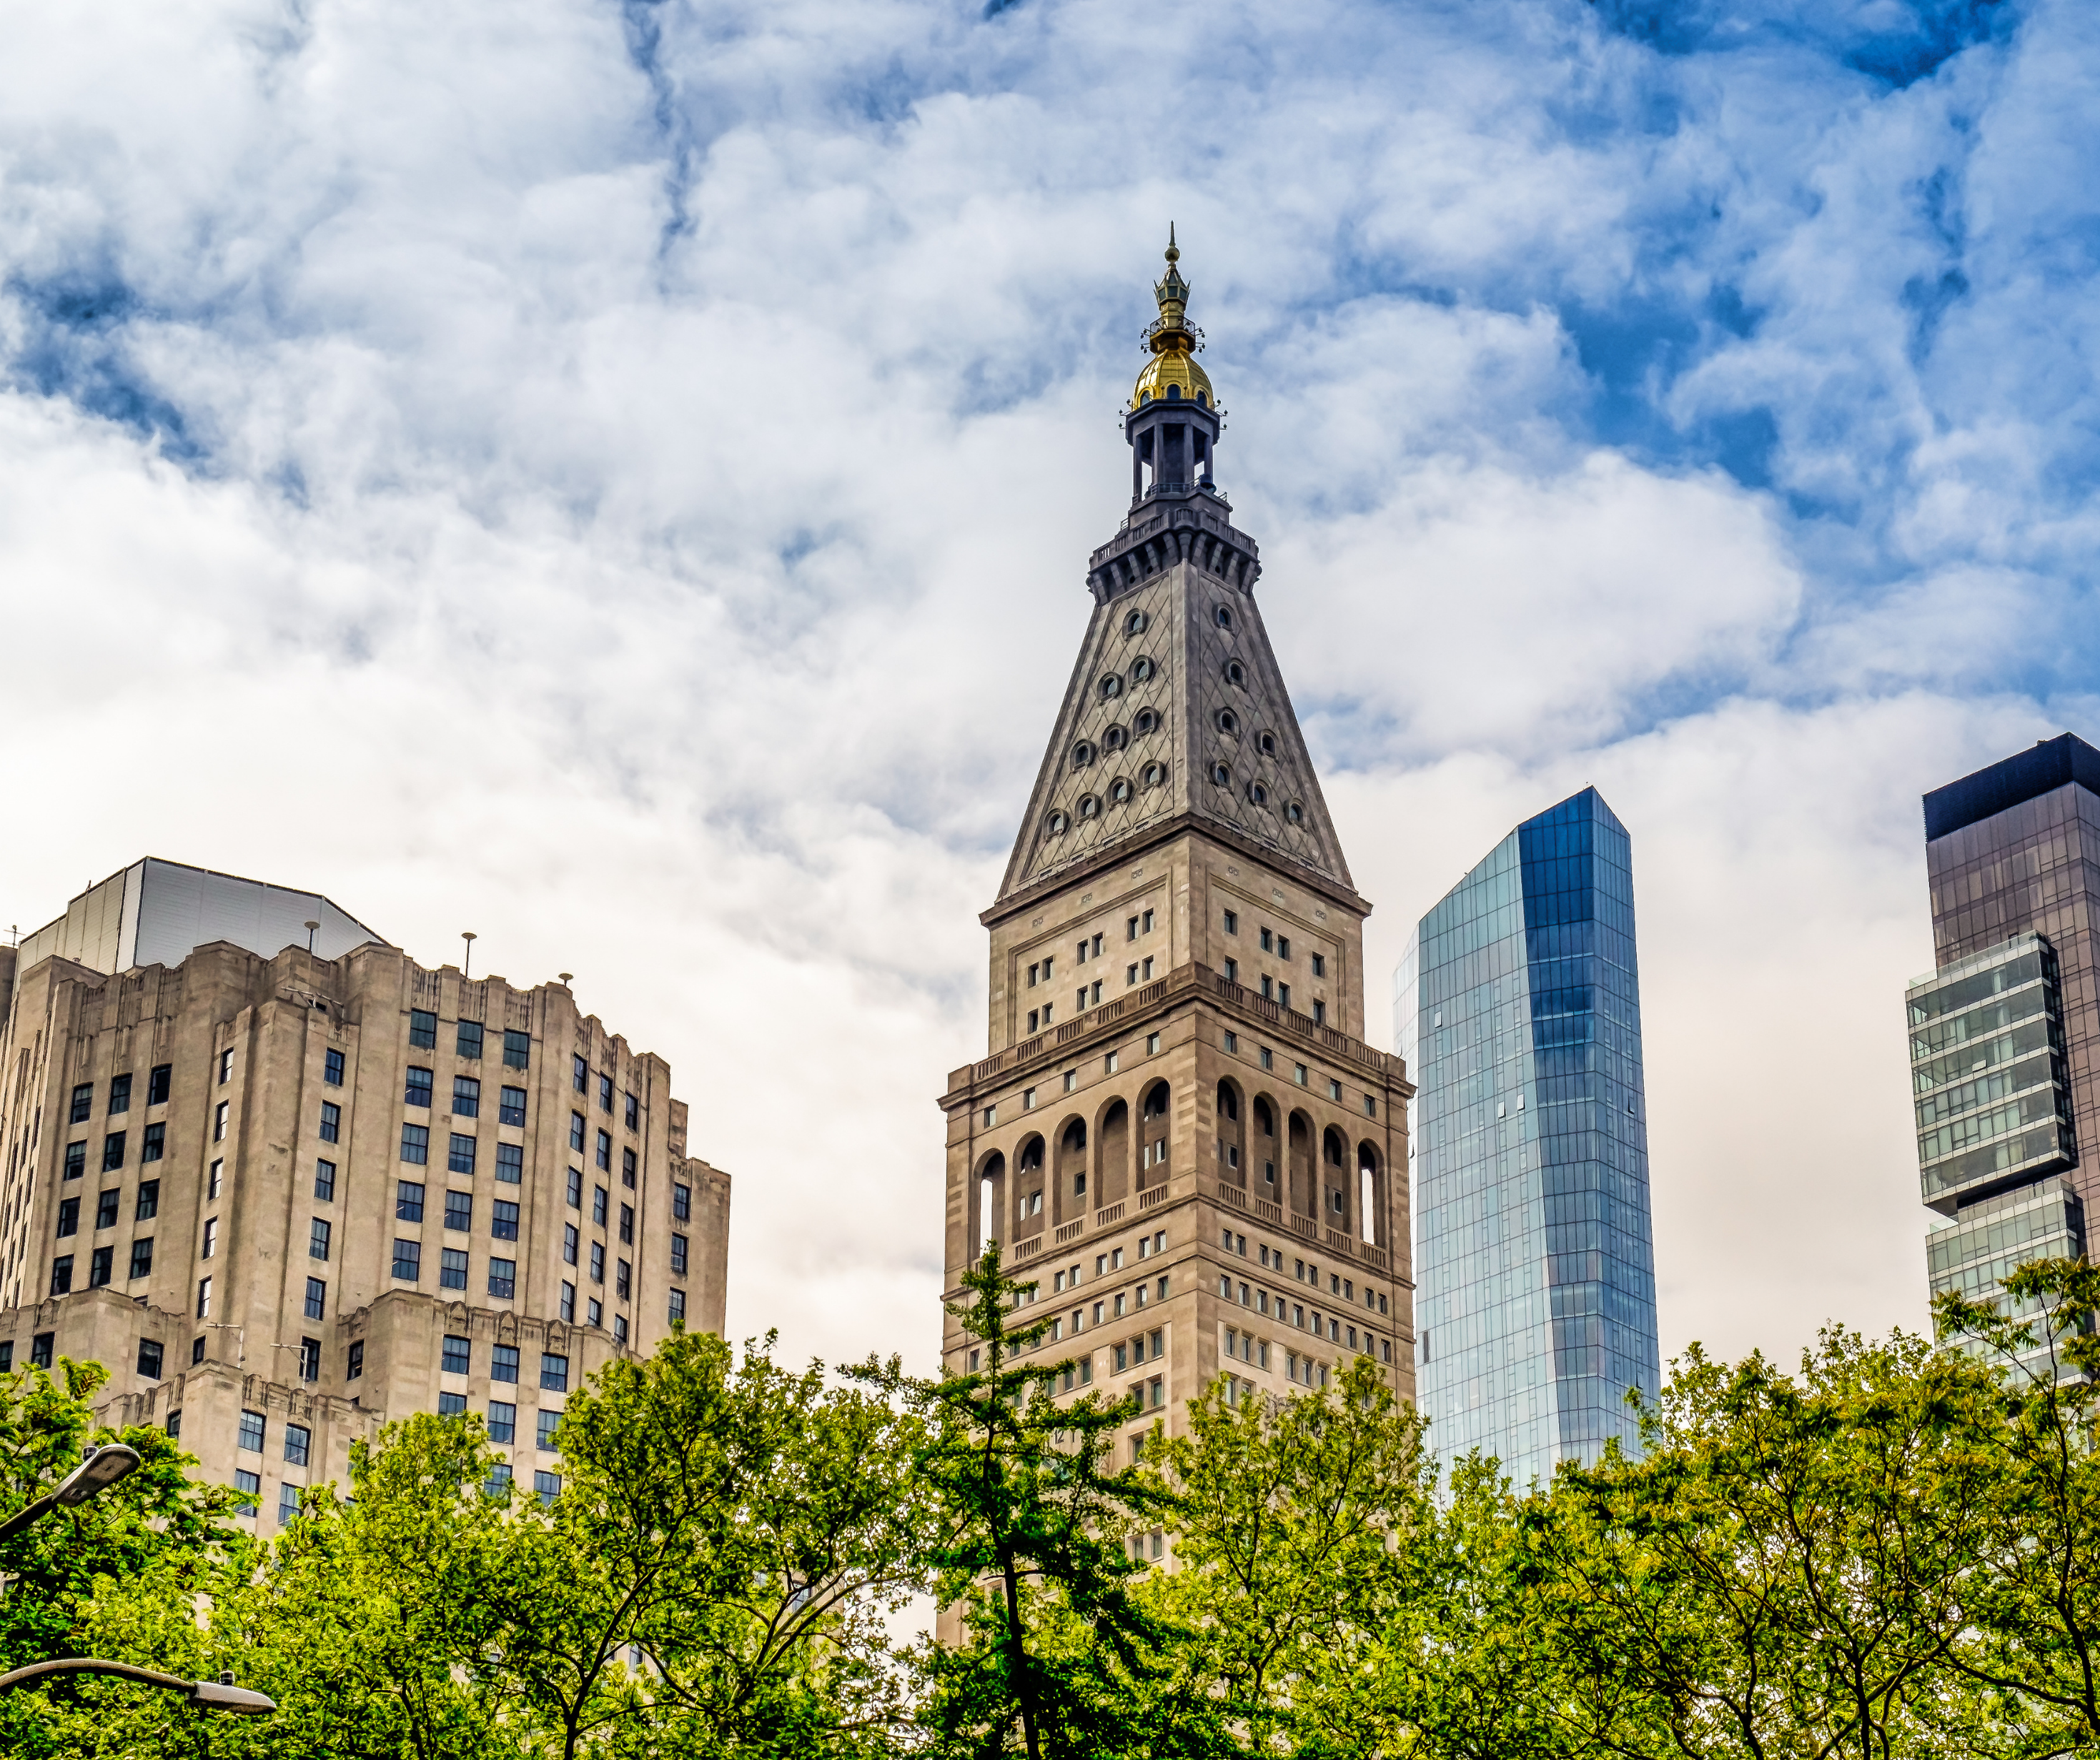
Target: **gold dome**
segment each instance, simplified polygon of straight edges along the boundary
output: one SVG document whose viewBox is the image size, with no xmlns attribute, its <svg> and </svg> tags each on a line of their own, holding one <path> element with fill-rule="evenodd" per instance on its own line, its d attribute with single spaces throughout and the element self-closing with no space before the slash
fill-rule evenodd
<svg viewBox="0 0 2100 1760">
<path fill-rule="evenodd" d="M 1132 408 L 1168 398 L 1170 389 L 1178 389 L 1180 398 L 1215 407 L 1215 395 L 1207 374 L 1193 359 L 1200 335 L 1186 323 L 1185 315 L 1189 288 L 1177 271 L 1179 251 L 1170 225 L 1170 242 L 1165 253 L 1167 267 L 1165 278 L 1154 287 L 1160 316 L 1145 334 L 1154 357 L 1139 375 L 1132 395 Z"/>
</svg>

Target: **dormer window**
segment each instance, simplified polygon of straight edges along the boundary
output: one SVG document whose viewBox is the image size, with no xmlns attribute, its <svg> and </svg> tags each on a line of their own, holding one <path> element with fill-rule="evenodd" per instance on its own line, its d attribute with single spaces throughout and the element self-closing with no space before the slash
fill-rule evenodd
<svg viewBox="0 0 2100 1760">
<path fill-rule="evenodd" d="M 1167 392 L 1167 401 L 1180 401 L 1181 397 L 1180 388 L 1176 385 L 1169 385 Z"/>
</svg>

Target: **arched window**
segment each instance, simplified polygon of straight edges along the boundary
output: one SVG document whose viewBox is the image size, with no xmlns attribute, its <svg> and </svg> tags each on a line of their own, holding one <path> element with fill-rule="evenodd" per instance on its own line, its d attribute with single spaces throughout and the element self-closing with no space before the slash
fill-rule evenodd
<svg viewBox="0 0 2100 1760">
<path fill-rule="evenodd" d="M 1230 1082 L 1220 1082 L 1218 1089 L 1217 1104 L 1220 1115 L 1223 1117 L 1236 1120 L 1239 1118 L 1238 1096 Z"/>
<path fill-rule="evenodd" d="M 1273 1137 L 1276 1133 L 1274 1115 L 1267 1100 L 1257 1098 L 1254 1104 L 1254 1120 L 1257 1131 L 1264 1136 Z"/>
<path fill-rule="evenodd" d="M 1237 735 L 1239 727 L 1238 718 L 1234 711 L 1229 708 L 1219 710 L 1216 717 L 1216 724 L 1220 731 L 1229 735 Z"/>
<path fill-rule="evenodd" d="M 1149 626 L 1148 613 L 1140 609 L 1133 609 L 1127 613 L 1123 624 L 1126 635 L 1133 636 L 1144 632 Z"/>
<path fill-rule="evenodd" d="M 1145 765 L 1140 777 L 1143 785 L 1148 789 L 1163 784 L 1166 779 L 1167 772 L 1165 765 L 1157 763 L 1151 763 Z"/>
<path fill-rule="evenodd" d="M 1131 798 L 1132 791 L 1128 779 L 1118 777 L 1111 785 L 1109 790 L 1109 797 L 1111 802 L 1119 804 L 1127 802 Z"/>
<path fill-rule="evenodd" d="M 1303 804 L 1295 800 L 1288 804 L 1285 810 L 1285 816 L 1288 822 L 1294 825 L 1302 825 L 1304 817 Z"/>
<path fill-rule="evenodd" d="M 1242 686 L 1245 682 L 1245 671 L 1241 662 L 1235 659 L 1228 662 L 1224 669 L 1224 676 L 1228 683 L 1235 686 Z"/>
<path fill-rule="evenodd" d="M 1110 700 L 1119 697 L 1123 688 L 1123 680 L 1118 675 L 1111 674 L 1105 676 L 1100 680 L 1099 694 L 1103 700 Z"/>
<path fill-rule="evenodd" d="M 1275 756 L 1277 750 L 1277 741 L 1273 733 L 1264 731 L 1259 737 L 1259 748 L 1264 755 Z"/>
<path fill-rule="evenodd" d="M 1133 682 L 1140 683 L 1149 680 L 1154 676 L 1155 669 L 1153 662 L 1148 658 L 1140 658 L 1132 663 L 1131 669 L 1131 676 Z"/>
<path fill-rule="evenodd" d="M 1346 1146 L 1339 1132 L 1330 1126 L 1324 1133 L 1323 1144 L 1323 1157 L 1330 1164 L 1338 1167 L 1343 1166 L 1346 1158 Z"/>
<path fill-rule="evenodd" d="M 1046 829 L 1049 834 L 1055 836 L 1063 834 L 1068 828 L 1069 822 L 1066 816 L 1062 811 L 1054 811 L 1049 814 L 1046 821 Z"/>
<path fill-rule="evenodd" d="M 1125 729 L 1119 725 L 1112 725 L 1105 731 L 1102 736 L 1102 748 L 1110 751 L 1123 750 L 1127 742 L 1128 736 Z"/>
<path fill-rule="evenodd" d="M 1082 797 L 1078 803 L 1079 816 L 1083 820 L 1091 819 L 1098 816 L 1101 808 L 1101 803 L 1097 796 L 1089 794 Z"/>
<path fill-rule="evenodd" d="M 1248 797 L 1251 803 L 1259 806 L 1266 805 L 1268 797 L 1264 785 L 1258 781 L 1249 785 Z"/>
<path fill-rule="evenodd" d="M 1214 784 L 1221 786 L 1229 786 L 1231 781 L 1231 775 L 1229 767 L 1221 762 L 1213 766 L 1211 774 Z"/>
<path fill-rule="evenodd" d="M 1226 606 L 1221 605 L 1215 607 L 1214 614 L 1215 622 L 1220 628 L 1230 629 L 1233 626 L 1233 617 L 1231 610 Z"/>
<path fill-rule="evenodd" d="M 1096 755 L 1096 749 L 1089 741 L 1081 741 L 1074 747 L 1071 758 L 1072 765 L 1076 769 L 1091 765 L 1094 761 Z"/>
<path fill-rule="evenodd" d="M 1156 730 L 1158 724 L 1158 717 L 1154 711 L 1147 709 L 1140 711 L 1134 720 L 1134 733 L 1139 738 L 1148 736 Z"/>
<path fill-rule="evenodd" d="M 1169 1085 L 1162 1081 L 1154 1085 L 1145 1094 L 1142 1116 L 1148 1120 L 1166 1117 L 1171 1093 Z"/>
</svg>

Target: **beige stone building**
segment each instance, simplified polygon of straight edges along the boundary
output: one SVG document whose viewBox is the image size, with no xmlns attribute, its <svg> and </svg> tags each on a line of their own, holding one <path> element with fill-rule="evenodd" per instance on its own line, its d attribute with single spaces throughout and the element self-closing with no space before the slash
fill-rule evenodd
<svg viewBox="0 0 2100 1760">
<path fill-rule="evenodd" d="M 687 1106 L 672 1096 L 669 1068 L 582 1013 L 566 982 L 528 988 L 421 966 L 321 898 L 150 860 L 89 890 L 56 922 L 0 956 L 7 1011 L 0 1054 L 0 1367 L 68 1357 L 102 1362 L 112 1374 L 99 1405 L 109 1422 L 163 1425 L 199 1459 L 206 1477 L 254 1493 L 262 1531 L 272 1531 L 304 1485 L 346 1476 L 350 1443 L 413 1411 L 481 1413 L 522 1486 L 555 1487 L 560 1464 L 547 1436 L 569 1395 L 615 1353 L 646 1354 L 679 1318 L 695 1328 L 722 1327 L 730 1179 L 687 1152 Z"/>
<path fill-rule="evenodd" d="M 1125 419 L 1133 457 L 1132 504 L 1119 532 L 1091 559 L 1094 609 L 999 897 L 982 917 L 990 934 L 987 1057 L 952 1072 L 947 1083 L 946 1297 L 992 1236 L 1053 1327 L 1045 1353 L 1076 1358 L 1074 1384 L 1143 1396 L 1130 1447 L 1158 1416 L 1178 1431 L 1189 1400 L 1219 1376 L 1271 1397 L 1322 1384 L 1352 1356 L 1372 1357 L 1408 1398 L 1414 1388 L 1405 1102 L 1413 1091 L 1401 1060 L 1365 1044 L 1362 924 L 1370 908 L 1354 887 L 1255 602 L 1258 551 L 1211 481 L 1220 416 L 1185 317 L 1186 289 L 1171 248 L 1147 363 Z M 950 1367 L 970 1367 L 971 1343 L 951 1320 L 943 1344 Z"/>
</svg>

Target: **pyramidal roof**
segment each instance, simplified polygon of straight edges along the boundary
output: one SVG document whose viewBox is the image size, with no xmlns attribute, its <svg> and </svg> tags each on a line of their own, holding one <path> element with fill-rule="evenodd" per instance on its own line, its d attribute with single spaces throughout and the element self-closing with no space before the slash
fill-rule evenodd
<svg viewBox="0 0 2100 1760">
<path fill-rule="evenodd" d="M 1251 589 L 1259 569 L 1253 542 L 1233 527 L 1224 499 L 1212 492 L 1145 502 L 1096 559 L 1089 579 L 1097 601 L 999 893 L 999 902 L 1186 821 L 1226 833 L 1352 894 L 1349 871 Z"/>
</svg>

